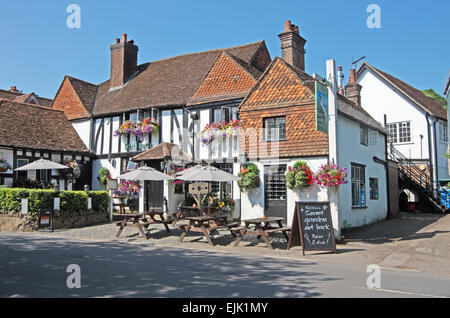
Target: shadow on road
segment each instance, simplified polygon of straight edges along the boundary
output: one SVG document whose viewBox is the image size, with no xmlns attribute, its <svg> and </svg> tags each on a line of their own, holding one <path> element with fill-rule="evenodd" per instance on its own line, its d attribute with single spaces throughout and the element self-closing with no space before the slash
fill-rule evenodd
<svg viewBox="0 0 450 318">
<path fill-rule="evenodd" d="M 221 254 L 207 251 L 189 250 L 114 242 L 79 242 L 62 239 L 15 235 L 1 235 L 0 243 L 0 297 L 316 297 L 321 295 L 314 286 L 326 281 L 339 280 L 335 278 L 324 277 L 324 274 L 308 270 L 315 262 L 292 260 L 280 260 Z M 66 271 L 68 264 L 78 264 L 81 269 L 81 289 L 68 289 L 65 283 L 69 275 Z"/>
</svg>

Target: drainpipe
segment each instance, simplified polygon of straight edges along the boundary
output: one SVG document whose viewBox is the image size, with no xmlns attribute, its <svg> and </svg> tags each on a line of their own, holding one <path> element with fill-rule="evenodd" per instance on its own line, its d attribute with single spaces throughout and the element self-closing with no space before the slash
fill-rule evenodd
<svg viewBox="0 0 450 318">
<path fill-rule="evenodd" d="M 386 178 L 387 208 L 387 214 L 388 218 L 392 218 L 393 216 L 391 213 L 390 189 L 389 184 L 390 186 L 389 169 L 389 165 L 388 146 L 388 139 L 387 135 L 383 135 L 386 137 L 384 138 L 385 144 L 385 159 L 386 163 L 385 168 Z M 385 113 L 384 118 L 384 126 L 386 129 L 387 125 L 387 117 Z"/>
<path fill-rule="evenodd" d="M 428 113 L 426 113 L 427 124 L 428 138 L 429 159 L 430 169 L 430 176 L 431 182 L 433 186 L 436 185 L 437 180 L 436 161 L 436 155 L 434 150 L 433 152 L 433 147 L 434 147 L 436 151 L 435 128 L 436 120 L 432 119 Z M 433 132 L 431 131 L 431 127 L 430 125 L 434 126 L 433 127 Z M 432 140 L 432 135 L 433 137 L 434 140 Z M 436 196 L 436 193 L 433 194 Z"/>
</svg>

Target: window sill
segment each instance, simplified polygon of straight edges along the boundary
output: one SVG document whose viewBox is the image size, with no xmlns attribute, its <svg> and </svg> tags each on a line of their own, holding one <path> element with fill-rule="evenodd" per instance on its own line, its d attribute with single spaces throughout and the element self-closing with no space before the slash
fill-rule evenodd
<svg viewBox="0 0 450 318">
<path fill-rule="evenodd" d="M 352 209 L 367 209 L 367 206 L 352 206 Z"/>
</svg>

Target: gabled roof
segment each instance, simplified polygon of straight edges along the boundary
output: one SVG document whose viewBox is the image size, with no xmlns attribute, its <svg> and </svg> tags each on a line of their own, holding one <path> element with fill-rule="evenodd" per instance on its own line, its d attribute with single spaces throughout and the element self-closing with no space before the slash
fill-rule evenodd
<svg viewBox="0 0 450 318">
<path fill-rule="evenodd" d="M 93 106 L 94 106 L 95 98 L 97 90 L 97 85 L 88 82 L 69 76 L 67 76 L 73 88 L 77 94 L 80 99 L 80 100 L 86 109 L 89 113 L 92 112 Z"/>
<path fill-rule="evenodd" d="M 53 100 L 50 99 L 37 96 L 35 93 L 24 94 L 20 92 L 14 92 L 10 90 L 6 90 L 0 89 L 0 99 L 7 99 L 5 100 L 15 101 L 23 103 L 27 102 L 27 100 L 31 97 L 37 100 L 38 104 L 41 106 L 47 107 L 51 107 L 52 105 Z"/>
<path fill-rule="evenodd" d="M 441 105 L 425 95 L 419 90 L 393 76 L 374 67 L 366 62 L 364 62 L 358 70 L 356 74 L 360 74 L 361 71 L 366 68 L 374 72 L 386 82 L 390 85 L 398 90 L 415 104 L 427 112 L 434 116 L 447 121 L 447 112 Z"/>
<path fill-rule="evenodd" d="M 277 56 L 261 77 L 257 84 L 246 98 L 242 102 L 240 106 L 240 111 L 251 110 L 261 110 L 267 108 L 313 103 L 315 103 L 315 79 L 302 70 L 291 65 Z M 355 103 L 344 96 L 338 94 L 337 105 L 337 111 L 352 119 L 365 124 L 372 128 L 386 134 L 385 128 L 360 106 Z M 271 82 L 263 81 L 264 77 L 272 77 Z M 283 70 L 289 69 L 291 76 Z"/>
<path fill-rule="evenodd" d="M 244 61 L 249 64 L 252 64 L 259 50 L 266 49 L 263 41 L 252 43 L 229 48 L 213 50 L 182 55 L 153 62 L 139 65 L 136 73 L 122 88 L 110 90 L 109 80 L 99 85 L 93 109 L 93 115 L 98 115 L 124 112 L 129 110 L 152 107 L 177 106 L 181 106 L 185 105 L 193 95 L 220 54 L 225 51 L 235 57 Z"/>
<path fill-rule="evenodd" d="M 21 147 L 35 149 L 82 152 L 89 153 L 89 151 L 63 112 L 49 108 L 6 100 L 0 100 L 0 145 L 12 147 Z"/>
<path fill-rule="evenodd" d="M 199 87 L 194 94 L 189 100 L 187 105 L 191 105 L 234 98 L 244 98 L 256 83 L 262 72 L 257 69 L 249 63 L 224 51 L 219 55 L 202 81 Z"/>
</svg>

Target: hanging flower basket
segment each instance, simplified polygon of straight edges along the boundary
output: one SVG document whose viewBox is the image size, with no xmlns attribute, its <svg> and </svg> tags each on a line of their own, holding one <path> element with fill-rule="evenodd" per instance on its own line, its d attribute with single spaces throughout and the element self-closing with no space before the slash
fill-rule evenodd
<svg viewBox="0 0 450 318">
<path fill-rule="evenodd" d="M 286 178 L 286 184 L 289 189 L 296 191 L 302 191 L 306 188 L 314 184 L 315 179 L 311 170 L 308 166 L 306 162 L 302 161 L 298 161 L 294 163 L 293 167 L 289 166 L 285 174 Z"/>
<path fill-rule="evenodd" d="M 134 135 L 140 139 L 144 139 L 146 136 L 159 131 L 159 124 L 151 118 L 147 118 L 141 123 L 136 123 L 132 121 L 126 121 L 114 132 L 114 136 L 130 135 Z"/>
<path fill-rule="evenodd" d="M 65 180 L 69 182 L 69 183 L 73 181 L 73 179 L 78 179 L 81 175 L 81 170 L 75 160 L 66 160 L 64 164 L 64 165 L 69 168 L 61 170 L 62 176 Z"/>
<path fill-rule="evenodd" d="M 347 169 L 338 167 L 335 163 L 328 163 L 321 166 L 318 171 L 315 179 L 319 185 L 327 187 L 334 188 L 336 191 L 341 184 L 347 183 L 346 179 L 347 175 Z"/>
<path fill-rule="evenodd" d="M 0 172 L 5 172 L 11 169 L 12 169 L 11 165 L 8 163 L 6 158 L 4 157 L 0 157 Z"/>
<path fill-rule="evenodd" d="M 109 170 L 105 168 L 101 168 L 99 171 L 97 178 L 103 186 L 106 186 L 108 181 L 109 180 L 111 179 L 111 175 Z"/>
<path fill-rule="evenodd" d="M 231 136 L 237 136 L 239 129 L 239 120 L 231 120 L 225 123 L 221 121 L 212 123 L 213 124 L 207 124 L 204 129 L 200 133 L 200 139 L 203 145 L 208 145 L 218 138 L 224 139 Z"/>
<path fill-rule="evenodd" d="M 245 190 L 248 191 L 259 188 L 260 184 L 259 169 L 256 164 L 247 164 L 244 168 L 240 169 L 240 171 L 237 176 L 241 178 L 241 180 L 237 181 L 237 183 L 241 191 Z"/>
<path fill-rule="evenodd" d="M 174 175 L 179 172 L 185 170 L 185 168 L 181 167 L 173 167 L 173 169 L 167 173 L 170 176 Z M 176 179 L 171 179 L 167 182 L 171 185 L 175 185 L 180 184 L 184 181 Z"/>
</svg>

